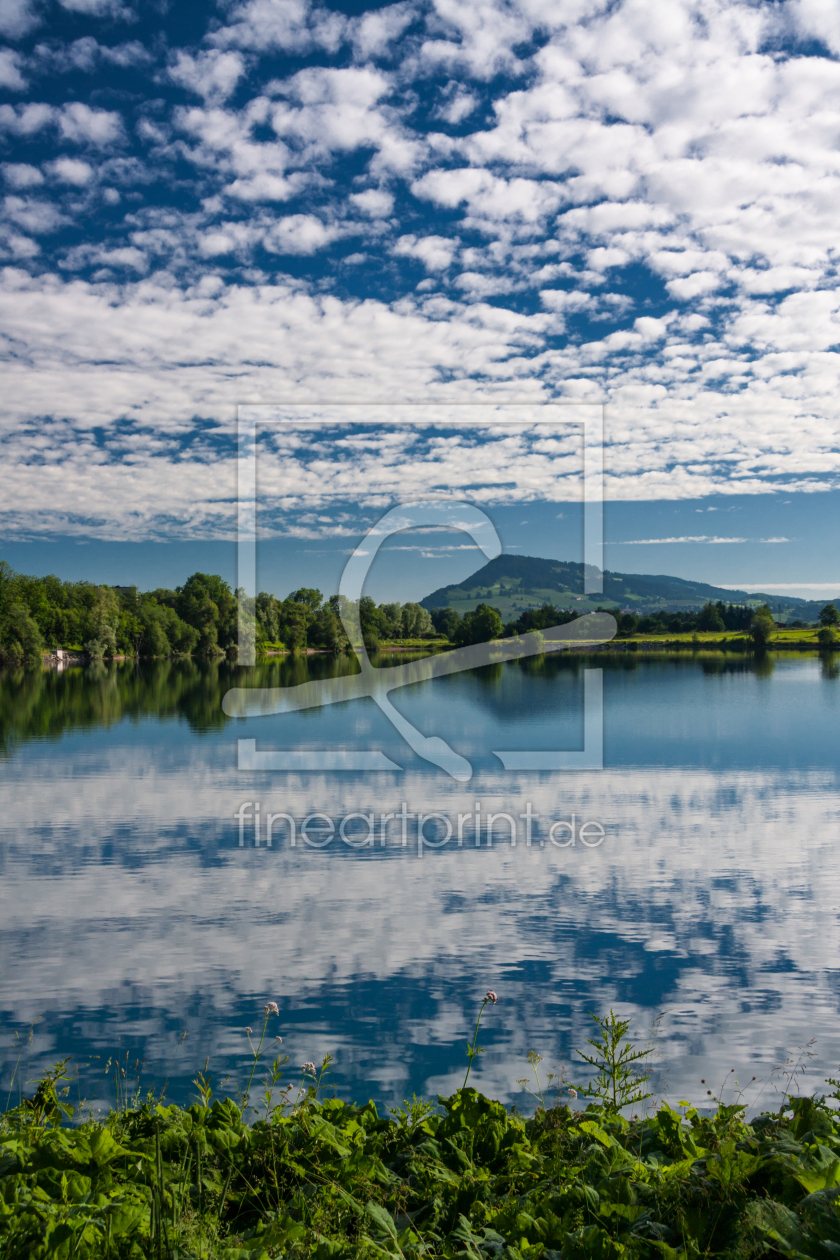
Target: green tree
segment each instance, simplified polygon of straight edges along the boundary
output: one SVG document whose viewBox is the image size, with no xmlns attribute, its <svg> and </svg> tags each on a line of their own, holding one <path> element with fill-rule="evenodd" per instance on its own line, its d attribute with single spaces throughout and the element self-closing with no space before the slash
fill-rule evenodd
<svg viewBox="0 0 840 1260">
<path fill-rule="evenodd" d="M 380 639 L 386 631 L 387 622 L 381 614 L 373 599 L 363 595 L 359 601 L 359 620 L 365 645 L 368 651 L 375 650 L 379 645 Z"/>
<path fill-rule="evenodd" d="M 454 641 L 460 646 L 482 643 L 500 638 L 504 628 L 501 616 L 497 609 L 482 603 L 473 611 L 466 614 L 457 628 Z"/>
<path fill-rule="evenodd" d="M 0 658 L 11 663 L 35 662 L 40 660 L 43 652 L 43 640 L 38 626 L 25 604 L 19 601 L 13 601 L 7 606 L 0 618 Z"/>
<path fill-rule="evenodd" d="M 281 612 L 281 603 L 273 594 L 261 592 L 256 599 L 257 633 L 257 642 L 275 643 L 281 640 L 280 628 Z"/>
<path fill-rule="evenodd" d="M 308 642 L 308 629 L 314 618 L 313 610 L 308 604 L 295 601 L 290 598 L 283 601 L 280 607 L 279 630 L 281 639 L 289 650 L 295 652 L 305 652 Z"/>
<path fill-rule="evenodd" d="M 461 620 L 461 616 L 457 610 L 450 608 L 445 608 L 432 611 L 431 616 L 434 629 L 439 633 L 454 641 L 457 629 Z"/>
<path fill-rule="evenodd" d="M 308 630 L 308 640 L 311 645 L 323 648 L 337 654 L 349 646 L 349 641 L 339 616 L 329 601 L 317 611 Z"/>
<path fill-rule="evenodd" d="M 388 639 L 399 640 L 405 637 L 403 626 L 403 610 L 399 602 L 380 605 L 379 611 L 383 626 L 383 633 Z"/>
<path fill-rule="evenodd" d="M 836 645 L 838 641 L 837 634 L 833 625 L 823 625 L 818 632 L 817 638 L 819 643 L 822 648 L 830 648 Z"/>
<path fill-rule="evenodd" d="M 698 630 L 709 631 L 721 631 L 725 629 L 724 619 L 718 606 L 710 601 L 706 603 L 697 615 L 696 622 L 696 626 Z"/>
<path fill-rule="evenodd" d="M 317 589 L 304 587 L 290 594 L 287 598 L 293 602 L 305 604 L 314 612 L 319 609 L 323 601 L 323 596 L 321 591 Z"/>
<path fill-rule="evenodd" d="M 834 603 L 829 603 L 820 610 L 819 619 L 820 625 L 825 627 L 836 626 L 840 623 L 840 614 Z"/>
<path fill-rule="evenodd" d="M 434 633 L 434 627 L 429 612 L 417 603 L 407 602 L 402 609 L 402 632 L 404 638 L 417 638 Z"/>
<path fill-rule="evenodd" d="M 771 611 L 767 605 L 763 605 L 754 612 L 750 622 L 749 631 L 754 645 L 758 648 L 763 648 L 768 644 L 775 630 L 775 625 Z"/>
</svg>

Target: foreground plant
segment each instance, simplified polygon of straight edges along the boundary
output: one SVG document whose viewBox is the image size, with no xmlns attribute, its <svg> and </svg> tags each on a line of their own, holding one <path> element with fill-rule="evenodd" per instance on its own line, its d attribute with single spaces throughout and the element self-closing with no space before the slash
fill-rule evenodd
<svg viewBox="0 0 840 1260">
<path fill-rule="evenodd" d="M 173 1260 L 200 1256 L 206 1260 L 322 1260 L 337 1257 L 474 1260 L 612 1260 L 689 1260 L 698 1257 L 834 1260 L 840 1235 L 840 1125 L 837 1113 L 823 1098 L 788 1098 L 779 1110 L 746 1123 L 742 1105 L 722 1105 L 706 1116 L 688 1105 L 683 1115 L 664 1103 L 654 1115 L 630 1122 L 599 1101 L 576 1113 L 561 1105 L 523 1119 L 468 1087 L 438 1101 L 437 1111 L 416 1099 L 391 1118 L 381 1117 L 372 1102 L 361 1108 L 334 1098 L 321 1101 L 307 1093 L 293 1109 L 247 1123 L 232 1099 L 184 1108 L 150 1104 L 72 1128 L 45 1086 L 37 1106 L 17 1106 L 0 1120 L 0 1253 L 7 1260 Z"/>
<path fill-rule="evenodd" d="M 363 1107 L 318 1097 L 329 1062 L 303 1064 L 303 1082 L 293 1103 L 270 1107 L 250 1124 L 232 1098 L 183 1107 L 150 1101 L 71 1127 L 63 1097 L 64 1064 L 47 1075 L 30 1098 L 0 1116 L 0 1255 L 6 1260 L 270 1260 L 277 1256 L 297 1260 L 425 1260 L 697 1260 L 719 1256 L 721 1260 L 837 1260 L 840 1245 L 840 1084 L 828 1098 L 785 1094 L 778 1110 L 746 1122 L 744 1103 L 716 1103 L 705 1115 L 685 1101 L 682 1114 L 664 1102 L 653 1115 L 629 1120 L 619 1111 L 622 1100 L 641 1092 L 637 1050 L 626 1044 L 627 1025 L 610 1014 L 590 1043 L 597 1074 L 585 1112 L 543 1106 L 528 1120 L 466 1086 L 432 1104 L 415 1098 L 386 1119 L 371 1102 Z M 497 996 L 490 991 L 484 1000 L 470 1049 L 475 1057 L 481 1012 Z M 795 1084 L 796 1065 L 786 1079 Z"/>
<path fill-rule="evenodd" d="M 611 1009 L 607 1017 L 590 1014 L 599 1032 L 585 1043 L 594 1049 L 593 1055 L 578 1050 L 579 1057 L 597 1072 L 592 1082 L 581 1090 L 584 1096 L 600 1100 L 609 1113 L 618 1114 L 622 1109 L 640 1104 L 651 1098 L 653 1093 L 645 1089 L 652 1076 L 652 1069 L 646 1066 L 641 1071 L 635 1065 L 649 1058 L 655 1052 L 652 1043 L 639 1048 L 626 1040 L 631 1021 L 618 1018 Z"/>
<path fill-rule="evenodd" d="M 480 1008 L 477 1020 L 472 1044 L 467 1043 L 467 1050 L 468 1064 L 463 1086 L 462 1088 L 466 1088 L 470 1073 L 473 1061 L 478 1055 L 484 1053 L 483 1048 L 477 1046 L 477 1040 L 481 1020 L 484 1010 L 488 1003 L 495 1005 L 498 1000 L 497 994 L 492 990 L 488 990 Z"/>
</svg>

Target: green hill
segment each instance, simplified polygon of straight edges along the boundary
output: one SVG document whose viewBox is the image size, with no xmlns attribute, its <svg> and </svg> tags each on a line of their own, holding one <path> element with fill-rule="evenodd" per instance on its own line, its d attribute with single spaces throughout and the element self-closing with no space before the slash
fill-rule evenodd
<svg viewBox="0 0 840 1260">
<path fill-rule="evenodd" d="M 472 610 L 481 602 L 491 602 L 506 620 L 525 610 L 550 602 L 559 607 L 573 607 L 582 612 L 598 607 L 615 606 L 642 612 L 666 609 L 675 611 L 697 609 L 710 600 L 754 606 L 767 603 L 777 615 L 813 619 L 818 614 L 810 611 L 815 602 L 757 592 L 732 590 L 667 575 L 646 575 L 603 571 L 603 595 L 583 597 L 584 567 L 583 563 L 502 554 L 459 583 L 440 588 L 419 602 L 427 609 L 451 607 L 462 613 Z"/>
</svg>

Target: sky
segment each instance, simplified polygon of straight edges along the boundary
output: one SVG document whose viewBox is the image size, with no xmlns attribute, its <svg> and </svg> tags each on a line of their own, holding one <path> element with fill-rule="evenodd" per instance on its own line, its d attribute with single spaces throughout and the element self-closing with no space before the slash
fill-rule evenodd
<svg viewBox="0 0 840 1260">
<path fill-rule="evenodd" d="M 840 485 L 838 350 L 840 343 L 837 206 L 840 200 L 840 10 L 834 1 L 624 0 L 411 0 L 379 5 L 237 0 L 204 6 L 125 0 L 0 0 L 0 173 L 0 334 L 4 359 L 0 557 L 26 571 L 150 586 L 179 584 L 196 567 L 235 577 L 236 419 L 239 404 L 432 406 L 590 404 L 605 414 L 605 565 L 618 571 L 660 573 L 815 597 L 840 592 L 836 539 Z M 486 499 L 507 550 L 574 559 L 580 544 L 574 488 L 564 486 Z M 264 572 L 281 593 L 304 573 L 325 583 L 365 518 L 361 507 L 344 533 L 300 529 L 298 500 L 294 526 L 266 538 Z M 428 562 L 431 588 L 473 571 L 473 554 L 441 550 Z M 422 539 L 401 597 L 423 595 Z M 275 450 L 276 476 L 294 475 Z"/>
</svg>

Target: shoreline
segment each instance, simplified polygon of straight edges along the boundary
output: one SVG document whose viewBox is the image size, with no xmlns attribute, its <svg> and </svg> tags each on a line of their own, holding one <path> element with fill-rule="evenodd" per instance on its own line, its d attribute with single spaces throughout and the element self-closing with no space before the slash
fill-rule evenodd
<svg viewBox="0 0 840 1260">
<path fill-rule="evenodd" d="M 746 637 L 726 637 L 695 640 L 687 638 L 658 638 L 638 636 L 626 639 L 614 639 L 606 643 L 568 644 L 568 650 L 578 652 L 637 655 L 661 651 L 682 652 L 693 655 L 703 652 L 749 655 L 790 652 L 815 652 L 828 655 L 840 652 L 840 642 L 831 646 L 823 646 L 815 639 L 784 639 L 772 640 L 760 650 Z M 197 657 L 191 654 L 175 655 L 163 657 L 119 654 L 106 658 L 93 658 L 81 653 L 65 650 L 61 658 L 54 652 L 42 653 L 42 666 L 54 668 L 85 665 L 99 659 L 106 661 L 194 660 L 229 659 L 223 656 Z M 375 650 L 384 656 L 422 653 L 427 656 L 455 649 L 455 645 L 438 641 L 430 644 L 428 650 L 417 644 L 383 644 Z M 336 655 L 327 648 L 308 647 L 298 651 L 287 649 L 270 649 L 258 654 L 257 661 L 273 658 Z"/>
</svg>

